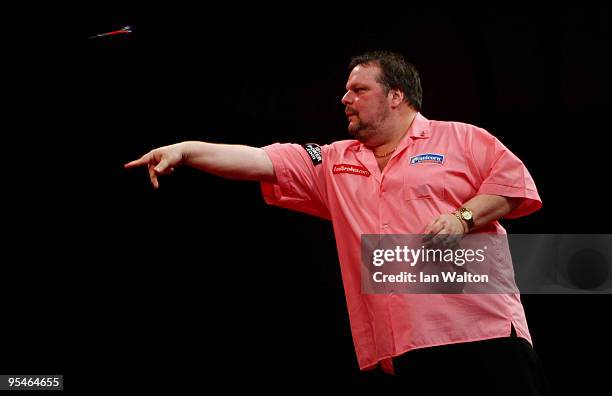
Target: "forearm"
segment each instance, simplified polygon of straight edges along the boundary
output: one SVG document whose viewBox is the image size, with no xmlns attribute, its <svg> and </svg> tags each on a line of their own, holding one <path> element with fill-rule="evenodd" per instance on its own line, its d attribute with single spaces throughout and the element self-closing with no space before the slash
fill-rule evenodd
<svg viewBox="0 0 612 396">
<path fill-rule="evenodd" d="M 180 143 L 182 149 L 183 163 L 187 165 L 209 173 L 228 178 L 246 180 L 255 180 L 271 182 L 275 181 L 273 165 L 263 149 L 249 146 L 239 145 L 218 144 L 193 141 Z"/>
<path fill-rule="evenodd" d="M 509 213 L 517 207 L 519 203 L 517 199 L 502 196 L 482 194 L 483 195 L 477 195 L 462 205 L 471 210 L 474 216 L 474 229 L 490 223 L 504 216 Z"/>
</svg>

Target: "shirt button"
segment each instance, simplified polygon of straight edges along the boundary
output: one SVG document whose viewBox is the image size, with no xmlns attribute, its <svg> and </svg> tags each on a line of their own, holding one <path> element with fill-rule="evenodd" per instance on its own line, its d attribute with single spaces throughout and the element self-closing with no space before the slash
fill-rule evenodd
<svg viewBox="0 0 612 396">
<path fill-rule="evenodd" d="M 389 227 L 389 225 L 387 224 L 383 224 L 383 228 L 386 229 L 390 228 Z"/>
</svg>

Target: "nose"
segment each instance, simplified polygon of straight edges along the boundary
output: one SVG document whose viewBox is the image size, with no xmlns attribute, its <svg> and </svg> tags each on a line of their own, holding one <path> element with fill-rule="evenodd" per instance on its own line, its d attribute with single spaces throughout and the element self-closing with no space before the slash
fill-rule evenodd
<svg viewBox="0 0 612 396">
<path fill-rule="evenodd" d="M 350 94 L 350 91 L 347 91 L 343 97 L 342 97 L 341 102 L 344 106 L 345 105 L 352 103 L 352 98 Z"/>
</svg>

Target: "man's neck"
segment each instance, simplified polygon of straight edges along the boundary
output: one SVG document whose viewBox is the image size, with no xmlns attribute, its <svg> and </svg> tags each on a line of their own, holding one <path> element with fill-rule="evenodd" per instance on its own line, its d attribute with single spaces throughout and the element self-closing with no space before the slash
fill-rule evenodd
<svg viewBox="0 0 612 396">
<path fill-rule="evenodd" d="M 373 146 L 369 146 L 376 156 L 381 156 L 393 152 L 407 132 L 416 116 L 418 112 L 410 112 L 410 113 L 400 118 L 396 121 L 392 122 L 386 135 L 389 137 L 379 144 Z"/>
</svg>

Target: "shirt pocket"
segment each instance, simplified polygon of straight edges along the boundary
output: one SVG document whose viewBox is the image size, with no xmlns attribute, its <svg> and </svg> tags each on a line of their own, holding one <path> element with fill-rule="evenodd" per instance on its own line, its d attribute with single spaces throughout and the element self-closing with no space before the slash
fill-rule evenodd
<svg viewBox="0 0 612 396">
<path fill-rule="evenodd" d="M 405 200 L 439 200 L 444 201 L 448 199 L 448 195 L 446 189 L 446 179 L 444 171 L 440 165 L 433 164 L 429 166 L 423 165 L 412 166 L 404 176 L 403 181 L 403 196 Z M 427 166 L 426 170 L 419 168 Z"/>
</svg>

